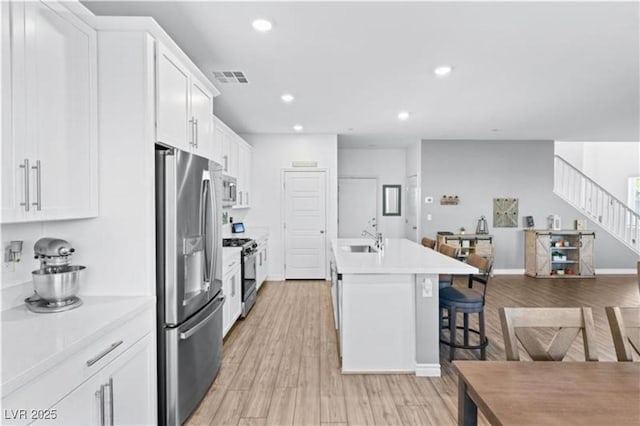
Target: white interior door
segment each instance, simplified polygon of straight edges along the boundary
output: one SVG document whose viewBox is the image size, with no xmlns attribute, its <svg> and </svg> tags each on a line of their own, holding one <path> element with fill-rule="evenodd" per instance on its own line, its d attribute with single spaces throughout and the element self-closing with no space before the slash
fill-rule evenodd
<svg viewBox="0 0 640 426">
<path fill-rule="evenodd" d="M 367 228 L 368 223 L 373 219 L 377 218 L 377 178 L 339 178 L 338 189 L 338 234 L 339 238 L 347 238 L 360 237 L 363 230 Z"/>
<path fill-rule="evenodd" d="M 419 225 L 418 221 L 420 216 L 418 211 L 420 198 L 419 188 L 417 180 L 417 176 L 411 176 L 407 178 L 406 216 L 405 214 L 405 237 L 413 241 L 418 242 L 420 238 L 419 235 Z"/>
<path fill-rule="evenodd" d="M 285 195 L 284 214 L 285 222 L 284 226 L 285 236 L 285 279 L 324 279 L 326 275 L 326 238 L 327 234 L 326 205 L 326 171 L 307 171 L 303 172 L 285 171 L 284 189 Z"/>
</svg>

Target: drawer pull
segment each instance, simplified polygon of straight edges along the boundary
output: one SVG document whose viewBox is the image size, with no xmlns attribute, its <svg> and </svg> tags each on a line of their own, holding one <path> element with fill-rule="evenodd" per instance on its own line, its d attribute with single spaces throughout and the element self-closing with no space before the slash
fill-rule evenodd
<svg viewBox="0 0 640 426">
<path fill-rule="evenodd" d="M 87 361 L 86 360 L 86 364 L 89 368 L 90 367 L 99 361 L 123 343 L 123 341 L 121 340 L 111 344 L 109 347 L 95 357 Z"/>
</svg>

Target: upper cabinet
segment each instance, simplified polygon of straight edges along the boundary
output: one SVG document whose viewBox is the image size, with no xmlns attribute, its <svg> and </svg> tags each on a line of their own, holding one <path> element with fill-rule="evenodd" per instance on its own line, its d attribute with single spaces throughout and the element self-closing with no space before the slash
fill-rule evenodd
<svg viewBox="0 0 640 426">
<path fill-rule="evenodd" d="M 237 182 L 237 194 L 235 208 L 249 208 L 251 198 L 250 191 L 252 156 L 252 147 L 223 122 L 219 118 L 215 117 L 215 136 L 214 146 L 221 146 L 221 162 L 223 174 L 236 178 Z"/>
<path fill-rule="evenodd" d="M 2 3 L 2 158 L 2 223 L 37 221 L 94 217 L 98 215 L 98 177 L 97 108 L 97 44 L 95 31 L 58 3 L 26 1 Z"/>
<path fill-rule="evenodd" d="M 250 207 L 250 193 L 251 159 L 251 146 L 241 139 L 238 139 L 238 167 L 237 186 L 238 194 L 236 207 Z"/>
<path fill-rule="evenodd" d="M 157 109 L 157 141 L 187 151 L 195 153 L 215 161 L 219 161 L 215 155 L 215 147 L 213 112 L 213 90 L 190 73 L 187 66 L 180 62 L 174 54 L 162 44 L 158 44 L 156 71 Z"/>
</svg>

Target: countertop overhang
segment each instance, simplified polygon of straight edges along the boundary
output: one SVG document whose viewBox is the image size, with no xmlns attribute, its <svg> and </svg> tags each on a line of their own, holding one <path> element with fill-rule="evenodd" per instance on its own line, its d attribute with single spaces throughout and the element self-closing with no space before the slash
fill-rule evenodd
<svg viewBox="0 0 640 426">
<path fill-rule="evenodd" d="M 375 243 L 372 239 L 355 238 L 353 239 L 334 239 L 331 243 L 338 272 L 342 274 L 456 274 L 465 275 L 479 273 L 478 269 L 467 264 L 439 253 L 407 239 L 391 238 L 384 239 L 383 249 L 375 253 L 354 253 L 342 248 L 353 245 L 368 245 L 374 247 Z"/>
</svg>

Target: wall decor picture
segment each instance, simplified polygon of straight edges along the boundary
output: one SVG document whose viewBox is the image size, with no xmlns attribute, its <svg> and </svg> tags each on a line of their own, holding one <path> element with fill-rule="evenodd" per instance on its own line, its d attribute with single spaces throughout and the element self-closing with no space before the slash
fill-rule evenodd
<svg viewBox="0 0 640 426">
<path fill-rule="evenodd" d="M 518 198 L 494 198 L 494 210 L 493 227 L 518 227 Z"/>
</svg>

